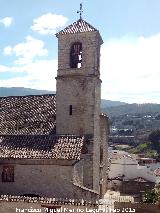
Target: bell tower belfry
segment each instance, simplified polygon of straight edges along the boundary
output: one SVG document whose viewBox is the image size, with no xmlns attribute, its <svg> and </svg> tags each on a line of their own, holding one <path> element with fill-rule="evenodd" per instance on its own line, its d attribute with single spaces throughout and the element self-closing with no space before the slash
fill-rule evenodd
<svg viewBox="0 0 160 213">
<path fill-rule="evenodd" d="M 58 41 L 58 68 L 56 80 L 57 80 L 56 107 L 56 133 L 59 134 L 89 135 L 94 135 L 96 126 L 99 126 L 100 104 L 100 90 L 101 86 L 100 73 L 100 47 L 103 42 L 98 30 L 85 21 L 80 17 L 80 19 L 56 34 Z"/>
</svg>

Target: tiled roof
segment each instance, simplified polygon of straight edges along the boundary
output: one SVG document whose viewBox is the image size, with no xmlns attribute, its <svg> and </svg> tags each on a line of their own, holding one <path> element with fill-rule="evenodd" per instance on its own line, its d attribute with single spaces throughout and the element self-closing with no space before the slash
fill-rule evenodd
<svg viewBox="0 0 160 213">
<path fill-rule="evenodd" d="M 66 136 L 46 135 L 14 135 L 10 136 L 1 136 L 0 139 L 0 158 L 7 158 L 24 159 L 28 158 L 33 159 L 80 159 L 81 151 L 83 146 L 84 138 L 85 137 L 71 136 Z"/>
<path fill-rule="evenodd" d="M 31 197 L 25 196 L 7 195 L 0 195 L 0 203 L 1 201 L 10 202 L 18 202 L 35 203 L 41 203 L 41 205 L 44 204 L 64 205 L 70 204 L 68 205 L 85 206 L 98 206 L 99 202 L 99 200 L 94 201 L 94 203 L 91 199 L 90 201 L 82 199 L 78 199 L 64 198 L 56 198 L 38 197 Z"/>
<path fill-rule="evenodd" d="M 160 168 L 158 168 L 154 170 L 154 174 L 157 176 L 160 176 Z"/>
<path fill-rule="evenodd" d="M 147 179 L 140 177 L 138 177 L 133 179 L 129 179 L 126 181 L 130 181 L 141 182 L 152 182 L 147 180 Z"/>
<path fill-rule="evenodd" d="M 55 132 L 56 118 L 56 98 L 54 94 L 52 95 L 53 94 L 49 95 L 40 95 L 22 96 L 4 97 L 0 98 L 0 135 L 19 134 L 47 134 Z"/>
<path fill-rule="evenodd" d="M 56 36 L 62 34 L 71 34 L 85 32 L 93 31 L 97 31 L 98 30 L 91 25 L 82 19 L 79 19 L 79 20 L 70 25 L 56 34 Z"/>
</svg>

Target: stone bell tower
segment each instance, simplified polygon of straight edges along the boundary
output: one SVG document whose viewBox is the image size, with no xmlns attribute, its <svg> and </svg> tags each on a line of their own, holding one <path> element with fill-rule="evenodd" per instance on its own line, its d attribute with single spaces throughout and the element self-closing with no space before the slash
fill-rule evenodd
<svg viewBox="0 0 160 213">
<path fill-rule="evenodd" d="M 58 70 L 56 80 L 57 80 L 56 107 L 56 133 L 59 134 L 89 135 L 94 135 L 97 127 L 99 127 L 100 103 L 100 90 L 101 86 L 100 73 L 100 46 L 103 42 L 98 30 L 85 21 L 80 17 L 80 19 L 56 34 L 58 41 Z"/>
<path fill-rule="evenodd" d="M 80 19 L 59 32 L 56 35 L 58 39 L 58 68 L 56 80 L 57 80 L 56 85 L 57 90 L 56 95 L 56 134 L 82 135 L 86 138 L 86 152 L 83 156 L 83 185 L 86 187 L 96 191 L 99 193 L 100 189 L 100 145 L 101 141 L 100 124 L 100 107 L 101 91 L 100 68 L 100 47 L 103 42 L 101 37 L 99 31 L 81 18 L 81 10 L 80 13 Z"/>
</svg>

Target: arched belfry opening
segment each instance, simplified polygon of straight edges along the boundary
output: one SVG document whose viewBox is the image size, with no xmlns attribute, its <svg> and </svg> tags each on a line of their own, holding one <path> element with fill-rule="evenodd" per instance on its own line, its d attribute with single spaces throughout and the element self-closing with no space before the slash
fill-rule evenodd
<svg viewBox="0 0 160 213">
<path fill-rule="evenodd" d="M 70 68 L 81 68 L 82 66 L 82 43 L 78 42 L 76 42 L 72 44 L 70 51 Z"/>
</svg>

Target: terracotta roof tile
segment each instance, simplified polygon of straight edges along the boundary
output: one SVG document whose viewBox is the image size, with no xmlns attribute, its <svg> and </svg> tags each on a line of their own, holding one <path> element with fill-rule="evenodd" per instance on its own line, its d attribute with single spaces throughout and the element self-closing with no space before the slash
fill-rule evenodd
<svg viewBox="0 0 160 213">
<path fill-rule="evenodd" d="M 98 31 L 98 30 L 88 23 L 82 19 L 79 19 L 79 20 L 70 25 L 56 34 L 56 36 L 60 35 L 61 33 L 61 35 L 65 34 L 69 34 L 78 33 L 85 32 L 94 31 Z"/>
<path fill-rule="evenodd" d="M 53 95 L 42 95 L 20 96 L 16 96 L 4 97 L 0 98 L 0 135 L 4 134 L 8 135 L 9 134 L 47 134 L 55 132 L 56 120 L 56 97 L 53 93 Z"/>
<path fill-rule="evenodd" d="M 44 197 L 33 197 L 25 196 L 7 195 L 0 195 L 0 203 L 1 201 L 10 202 L 19 202 L 36 203 L 46 204 L 63 205 L 68 205 L 66 204 L 72 205 L 81 206 L 98 206 L 99 202 L 99 200 L 92 201 L 92 200 L 77 199 L 65 198 L 56 198 L 50 197 L 52 198 Z"/>
<path fill-rule="evenodd" d="M 7 158 L 24 159 L 28 158 L 33 159 L 80 159 L 81 152 L 83 145 L 84 141 L 84 137 L 72 136 L 66 136 L 46 135 L 14 135 L 10 136 L 1 136 L 0 139 L 0 158 Z"/>
</svg>

